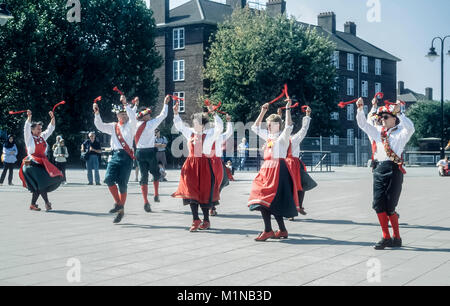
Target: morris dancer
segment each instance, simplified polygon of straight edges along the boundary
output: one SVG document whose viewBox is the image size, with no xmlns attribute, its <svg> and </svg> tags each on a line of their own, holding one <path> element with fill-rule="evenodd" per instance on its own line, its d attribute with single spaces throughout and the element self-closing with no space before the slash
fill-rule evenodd
<svg viewBox="0 0 450 306">
<path fill-rule="evenodd" d="M 148 190 L 149 172 L 153 175 L 154 195 L 154 201 L 159 202 L 159 190 L 160 171 L 157 162 L 156 156 L 157 150 L 155 146 L 155 131 L 157 128 L 168 115 L 168 104 L 170 100 L 170 96 L 165 96 L 164 105 L 160 115 L 153 119 L 151 116 L 151 110 L 145 107 L 141 108 L 137 116 L 138 123 L 136 129 L 135 141 L 137 149 L 136 156 L 141 175 L 140 182 L 141 189 L 144 200 L 144 210 L 147 212 L 152 212 L 148 197 Z"/>
<path fill-rule="evenodd" d="M 179 115 L 179 106 L 177 102 L 174 108 L 174 125 L 183 135 L 188 141 L 189 151 L 189 155 L 182 167 L 180 181 L 177 191 L 171 196 L 183 199 L 183 205 L 190 205 L 193 217 L 193 222 L 189 231 L 194 232 L 198 230 L 206 230 L 210 228 L 209 209 L 220 200 L 220 185 L 222 181 L 223 173 L 222 162 L 216 158 L 209 158 L 213 153 L 213 149 L 216 140 L 220 137 L 223 130 L 223 122 L 217 114 L 214 114 L 214 129 L 207 129 L 207 125 L 209 121 L 208 117 L 205 113 L 201 113 L 192 115 L 193 128 L 186 127 Z M 198 210 L 200 205 L 204 216 L 203 222 L 199 219 Z M 213 106 L 208 106 L 209 112 L 213 112 Z"/>
<path fill-rule="evenodd" d="M 111 149 L 113 154 L 111 159 L 108 163 L 104 182 L 107 184 L 115 202 L 114 208 L 109 213 L 117 213 L 113 223 L 119 223 L 124 215 L 124 207 L 127 196 L 127 187 L 132 168 L 133 161 L 135 158 L 132 150 L 133 144 L 133 138 L 135 134 L 135 128 L 137 124 L 136 114 L 128 104 L 126 98 L 122 94 L 121 98 L 122 106 L 113 105 L 113 112 L 117 114 L 118 123 L 104 123 L 101 118 L 98 106 L 95 102 L 93 106 L 95 117 L 94 123 L 97 129 L 106 134 L 111 135 Z"/>
<path fill-rule="evenodd" d="M 265 227 L 264 231 L 254 240 L 257 241 L 265 241 L 270 238 L 275 239 L 284 239 L 288 238 L 288 233 L 284 223 L 283 217 L 289 218 L 297 216 L 299 207 L 296 182 L 293 179 L 294 175 L 287 165 L 285 160 L 290 143 L 289 138 L 293 129 L 293 125 L 291 117 L 291 101 L 289 98 L 286 107 L 286 125 L 281 133 L 282 121 L 281 116 L 274 114 L 270 115 L 266 120 L 268 129 L 261 129 L 261 123 L 269 107 L 269 103 L 264 104 L 261 109 L 261 113 L 252 127 L 253 132 L 266 141 L 264 152 L 264 162 L 259 173 L 253 182 L 248 203 L 250 211 L 257 210 L 261 212 Z M 271 224 L 271 216 L 273 214 L 279 226 L 279 230 L 274 234 Z"/>
<path fill-rule="evenodd" d="M 223 168 L 223 176 L 222 181 L 220 185 L 220 193 L 223 188 L 229 185 L 229 180 L 234 180 L 229 169 L 225 165 L 224 161 L 222 160 L 223 152 L 223 147 L 226 147 L 226 143 L 229 138 L 233 136 L 233 125 L 231 121 L 231 116 L 227 114 L 226 119 L 227 123 L 226 132 L 221 135 L 214 145 L 215 158 L 219 158 Z M 210 216 L 217 216 L 217 208 L 215 208 L 219 205 L 218 201 L 217 204 L 212 207 L 210 211 Z"/>
<path fill-rule="evenodd" d="M 288 150 L 288 156 L 291 157 L 286 159 L 288 166 L 292 166 L 295 177 L 298 190 L 299 206 L 299 213 L 303 215 L 307 214 L 303 207 L 303 203 L 305 195 L 305 192 L 311 190 L 317 186 L 317 184 L 309 175 L 306 170 L 306 166 L 300 158 L 299 159 L 301 148 L 300 150 L 300 145 L 304 138 L 305 138 L 309 128 L 311 119 L 311 109 L 308 105 L 305 112 L 307 114 L 303 117 L 302 124 L 302 128 L 295 135 L 290 138 L 291 142 L 291 150 Z M 294 218 L 293 218 L 288 219 L 293 222 Z"/>
<path fill-rule="evenodd" d="M 32 113 L 29 109 L 27 112 L 28 117 L 24 127 L 24 137 L 28 155 L 23 161 L 19 174 L 25 188 L 32 192 L 32 198 L 30 210 L 37 211 L 41 210 L 36 203 L 40 195 L 45 202 L 47 212 L 53 209 L 48 199 L 48 193 L 57 189 L 63 181 L 63 175 L 47 158 L 46 154 L 48 146 L 46 141 L 55 130 L 55 117 L 53 112 L 49 112 L 51 121 L 46 131 L 42 132 L 42 122 L 32 122 Z"/>
<path fill-rule="evenodd" d="M 373 126 L 368 123 L 363 110 L 364 103 L 361 97 L 357 102 L 358 109 L 357 114 L 357 121 L 358 125 L 376 144 L 376 151 L 374 155 L 373 190 L 373 208 L 376 212 L 382 229 L 383 237 L 375 246 L 375 249 L 380 250 L 390 247 L 402 247 L 402 242 L 399 231 L 398 215 L 395 210 L 399 200 L 402 188 L 403 176 L 406 172 L 403 168 L 403 160 L 401 157 L 405 147 L 415 130 L 414 125 L 405 115 L 401 113 L 400 102 L 395 105 L 389 105 L 379 108 L 377 114 L 381 121 L 381 126 Z M 393 239 L 391 239 L 388 226 L 389 220 L 393 229 Z"/>
</svg>

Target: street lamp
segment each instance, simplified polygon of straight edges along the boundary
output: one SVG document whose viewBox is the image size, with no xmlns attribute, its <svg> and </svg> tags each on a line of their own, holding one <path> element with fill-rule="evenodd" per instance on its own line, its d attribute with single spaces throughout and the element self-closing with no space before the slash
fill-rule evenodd
<svg viewBox="0 0 450 306">
<path fill-rule="evenodd" d="M 441 42 L 441 97 L 441 138 L 440 151 L 441 159 L 444 159 L 445 155 L 444 132 L 444 49 L 445 51 L 444 44 L 446 39 L 450 37 L 449 35 L 443 38 L 439 37 L 435 37 L 432 41 L 430 50 L 426 56 L 433 63 L 439 56 L 434 47 L 434 43 L 438 38 Z M 450 49 L 447 55 L 450 56 Z"/>
<path fill-rule="evenodd" d="M 11 14 L 7 8 L 6 4 L 2 3 L 1 5 L 0 3 L 0 26 L 2 26 L 6 24 L 8 20 L 13 18 L 12 14 Z"/>
</svg>

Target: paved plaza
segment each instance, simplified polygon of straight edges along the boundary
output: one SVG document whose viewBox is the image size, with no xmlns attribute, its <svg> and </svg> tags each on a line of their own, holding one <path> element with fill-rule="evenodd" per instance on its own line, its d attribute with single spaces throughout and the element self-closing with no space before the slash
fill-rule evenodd
<svg viewBox="0 0 450 306">
<path fill-rule="evenodd" d="M 267 285 L 450 285 L 450 178 L 438 178 L 436 168 L 408 168 L 398 209 L 400 216 L 400 226 L 404 247 L 400 249 L 373 250 L 373 244 L 381 238 L 381 230 L 375 212 L 371 209 L 372 181 L 370 168 L 334 168 L 334 173 L 312 173 L 320 186 L 305 195 L 305 209 L 309 215 L 299 217 L 293 222 L 286 221 L 290 240 L 259 243 L 253 240 L 264 227 L 259 213 L 249 211 L 246 204 L 252 180 L 257 173 L 236 173 L 236 181 L 223 190 L 219 216 L 211 217 L 212 229 L 206 232 L 189 233 L 188 229 L 192 221 L 189 207 L 183 207 L 181 200 L 171 198 L 170 194 L 176 190 L 179 171 L 168 171 L 169 182 L 160 184 L 161 202 L 152 205 L 153 213 L 145 213 L 139 187 L 135 181 L 130 183 L 125 217 L 119 225 L 112 224 L 114 216 L 107 213 L 112 206 L 112 199 L 106 186 L 86 186 L 85 172 L 78 170 L 68 170 L 68 184 L 49 195 L 55 211 L 49 213 L 28 211 L 31 195 L 19 185 L 17 171 L 15 175 L 15 186 L 0 186 L 0 285 L 222 285 L 262 286 Z M 44 208 L 41 198 L 37 204 Z"/>
</svg>

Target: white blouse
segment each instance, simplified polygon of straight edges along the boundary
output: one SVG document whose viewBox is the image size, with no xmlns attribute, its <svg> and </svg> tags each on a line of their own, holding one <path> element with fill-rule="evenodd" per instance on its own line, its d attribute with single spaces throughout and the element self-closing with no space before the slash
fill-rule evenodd
<svg viewBox="0 0 450 306">
<path fill-rule="evenodd" d="M 132 150 L 133 146 L 133 142 L 136 130 L 137 121 L 135 112 L 131 108 L 131 107 L 127 105 L 126 109 L 128 117 L 129 117 L 129 121 L 121 126 L 119 124 L 119 128 L 125 141 Z M 97 129 L 102 132 L 106 134 L 111 135 L 111 141 L 110 145 L 112 150 L 122 150 L 124 149 L 116 135 L 115 129 L 116 123 L 104 123 L 101 118 L 100 114 L 96 114 L 95 117 L 94 123 Z"/>
<path fill-rule="evenodd" d="M 222 157 L 223 155 L 222 146 L 229 138 L 233 136 L 234 128 L 233 130 L 233 125 L 231 122 L 227 122 L 227 125 L 226 132 L 222 134 L 221 135 L 217 141 L 215 142 L 215 146 L 216 156 L 218 157 Z"/>
<path fill-rule="evenodd" d="M 292 154 L 295 158 L 300 156 L 300 150 L 301 152 L 300 145 L 301 143 L 304 139 L 305 138 L 310 126 L 311 118 L 310 116 L 304 116 L 302 122 L 302 127 L 299 132 L 298 132 L 293 136 L 291 137 L 292 147 Z"/>
<path fill-rule="evenodd" d="M 212 147 L 215 141 L 217 141 L 221 135 L 223 131 L 223 122 L 221 118 L 216 114 L 214 117 L 214 128 L 208 129 L 203 131 L 203 134 L 206 134 L 205 140 L 203 144 L 203 154 L 208 155 L 211 153 Z M 179 115 L 174 115 L 174 125 L 177 130 L 182 133 L 184 137 L 189 141 L 192 135 L 193 134 L 197 134 L 194 129 L 189 127 L 185 125 Z"/>
<path fill-rule="evenodd" d="M 34 139 L 39 137 L 37 137 L 33 136 L 31 132 L 31 124 L 28 120 L 25 122 L 24 129 L 24 135 L 25 143 L 27 150 L 27 152 L 28 156 L 29 156 L 35 153 L 35 143 Z M 41 133 L 41 137 L 46 141 L 51 136 L 55 129 L 55 126 L 50 123 L 45 131 Z M 46 142 L 47 145 L 46 154 L 48 150 L 48 145 Z"/>
<path fill-rule="evenodd" d="M 414 125 L 412 121 L 403 114 L 396 115 L 400 119 L 400 124 L 395 127 L 388 130 L 387 132 L 390 146 L 397 156 L 401 157 L 402 154 L 406 145 L 415 131 Z M 367 119 L 363 110 L 358 109 L 357 114 L 357 122 L 359 127 L 368 135 L 370 139 L 375 141 L 377 146 L 377 150 L 373 158 L 381 162 L 390 160 L 385 151 L 384 146 L 382 142 L 381 137 L 382 126 L 376 126 L 369 124 Z"/>
<path fill-rule="evenodd" d="M 164 103 L 164 106 L 160 114 L 155 118 L 148 121 L 144 130 L 139 140 L 139 144 L 136 144 L 138 149 L 150 148 L 154 148 L 155 146 L 155 141 L 156 137 L 155 135 L 155 131 L 157 128 L 167 116 L 168 114 L 168 105 Z M 146 122 L 141 121 L 137 121 L 136 132 L 140 126 Z"/>
<path fill-rule="evenodd" d="M 260 125 L 254 124 L 251 128 L 253 132 L 266 141 L 269 139 L 273 141 L 272 154 L 272 159 L 282 158 L 286 158 L 290 142 L 290 136 L 293 130 L 293 125 L 287 126 L 284 129 L 280 134 L 280 132 L 273 134 L 269 134 L 268 129 L 262 129 Z"/>
</svg>

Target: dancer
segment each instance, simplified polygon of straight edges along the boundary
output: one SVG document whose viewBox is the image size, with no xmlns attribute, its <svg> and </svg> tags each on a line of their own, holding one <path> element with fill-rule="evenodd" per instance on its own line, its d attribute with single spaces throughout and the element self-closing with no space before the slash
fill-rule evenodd
<svg viewBox="0 0 450 306">
<path fill-rule="evenodd" d="M 181 132 L 188 141 L 189 151 L 189 155 L 182 167 L 180 181 L 177 191 L 172 196 L 176 198 L 182 198 L 184 205 L 190 205 L 193 217 L 193 222 L 190 228 L 191 233 L 200 230 L 205 230 L 210 229 L 209 210 L 220 198 L 220 185 L 222 181 L 223 170 L 221 161 L 216 158 L 208 158 L 213 154 L 213 147 L 223 131 L 223 122 L 219 116 L 214 113 L 212 105 L 208 107 L 209 112 L 214 114 L 214 128 L 206 129 L 209 122 L 208 114 L 202 113 L 192 115 L 193 128 L 186 127 L 179 115 L 179 106 L 177 102 L 173 109 L 174 113 L 174 124 L 177 130 Z M 203 222 L 199 219 L 198 210 L 200 205 L 204 216 Z"/>
<path fill-rule="evenodd" d="M 305 137 L 308 131 L 310 125 L 311 119 L 311 108 L 308 106 L 305 111 L 306 115 L 303 117 L 302 124 L 302 128 L 295 135 L 290 138 L 291 142 L 290 150 L 288 150 L 288 157 L 286 160 L 288 167 L 292 167 L 292 172 L 294 173 L 294 177 L 298 190 L 297 190 L 299 201 L 299 213 L 303 215 L 307 214 L 303 207 L 303 203 L 305 195 L 305 192 L 311 190 L 317 186 L 317 184 L 310 176 L 307 172 L 306 166 L 300 158 L 299 159 L 301 148 L 300 150 L 300 145 Z M 293 221 L 294 219 L 293 217 L 288 220 Z"/>
<path fill-rule="evenodd" d="M 159 203 L 159 187 L 160 173 L 156 157 L 157 149 L 155 146 L 155 131 L 156 129 L 168 115 L 168 104 L 171 99 L 169 95 L 165 97 L 163 108 L 160 114 L 156 118 L 152 119 L 150 109 L 145 107 L 141 108 L 137 116 L 137 122 L 135 139 L 135 143 L 137 148 L 136 155 L 137 162 L 141 173 L 140 182 L 141 190 L 144 201 L 144 210 L 147 212 L 151 212 L 151 206 L 148 200 L 148 190 L 149 172 L 153 175 L 154 197 L 154 201 Z"/>
<path fill-rule="evenodd" d="M 8 180 L 8 185 L 13 185 L 13 171 L 17 161 L 18 150 L 16 144 L 15 145 L 15 140 L 13 135 L 8 135 L 8 137 L 6 141 L 3 145 L 2 153 L 2 157 L 1 159 L 4 165 L 4 167 L 0 180 L 0 185 L 3 185 L 3 183 L 6 177 L 8 171 L 9 171 Z"/>
<path fill-rule="evenodd" d="M 136 124 L 136 114 L 128 104 L 124 95 L 121 95 L 122 106 L 113 105 L 113 112 L 117 114 L 118 123 L 104 123 L 101 118 L 98 105 L 94 103 L 93 108 L 95 116 L 94 123 L 97 129 L 106 134 L 111 135 L 111 142 L 112 158 L 108 163 L 104 182 L 106 183 L 112 195 L 115 202 L 114 208 L 109 213 L 117 213 L 113 223 L 119 223 L 124 215 L 124 207 L 127 196 L 127 187 L 132 168 L 133 161 L 135 158 L 132 150 Z"/>
<path fill-rule="evenodd" d="M 48 194 L 58 188 L 63 181 L 63 175 L 58 168 L 49 161 L 46 154 L 48 146 L 46 141 L 55 130 L 55 117 L 53 112 L 49 112 L 51 120 L 46 130 L 42 133 L 42 122 L 32 122 L 32 112 L 28 109 L 27 114 L 28 118 L 24 127 L 24 138 L 28 156 L 24 159 L 20 170 L 19 175 L 24 187 L 28 189 L 32 194 L 32 198 L 30 210 L 37 211 L 41 210 L 36 203 L 40 195 L 45 203 L 46 211 L 52 210 L 52 206 L 48 198 Z"/>
<path fill-rule="evenodd" d="M 299 207 L 296 182 L 293 179 L 294 176 L 292 172 L 287 166 L 285 160 L 290 143 L 289 138 L 293 129 L 290 106 L 292 102 L 288 98 L 286 108 L 286 125 L 282 131 L 282 120 L 280 116 L 275 114 L 270 115 L 266 120 L 268 130 L 261 128 L 261 123 L 269 107 L 269 103 L 264 104 L 261 109 L 261 113 L 252 127 L 252 131 L 254 132 L 266 142 L 264 146 L 264 162 L 259 173 L 253 182 L 248 205 L 251 211 L 257 210 L 261 212 L 265 227 L 264 231 L 254 240 L 257 241 L 265 241 L 270 238 L 275 239 L 288 239 L 288 233 L 284 223 L 283 217 L 291 218 L 298 215 L 297 210 Z M 273 214 L 279 226 L 279 230 L 274 234 L 271 224 L 271 216 Z"/>
<path fill-rule="evenodd" d="M 234 129 L 231 120 L 232 119 L 230 115 L 226 114 L 226 118 L 227 124 L 226 130 L 213 145 L 213 149 L 212 151 L 216 154 L 211 158 L 219 159 L 215 162 L 221 162 L 223 169 L 223 175 L 222 180 L 220 186 L 220 193 L 223 188 L 229 185 L 229 180 L 233 180 L 232 175 L 230 179 L 229 171 L 226 167 L 224 161 L 222 160 L 223 152 L 223 148 L 226 147 L 226 143 L 229 138 L 233 136 Z M 213 206 L 210 211 L 210 216 L 217 216 L 217 207 L 221 202 L 217 202 Z"/>
<path fill-rule="evenodd" d="M 403 168 L 403 160 L 401 157 L 405 147 L 415 130 L 414 125 L 405 115 L 401 113 L 400 102 L 398 101 L 396 105 L 389 105 L 379 108 L 377 114 L 381 121 L 382 126 L 373 126 L 368 123 L 363 110 L 364 102 L 361 97 L 357 102 L 358 109 L 357 114 L 357 122 L 359 127 L 370 137 L 376 142 L 376 150 L 374 154 L 373 191 L 373 208 L 376 212 L 382 229 L 383 237 L 375 246 L 375 249 L 380 250 L 390 247 L 402 247 L 402 241 L 399 231 L 398 215 L 395 210 L 399 200 L 402 188 L 403 176 L 406 172 Z M 389 220 L 393 229 L 393 240 L 390 235 L 388 226 Z"/>
</svg>

